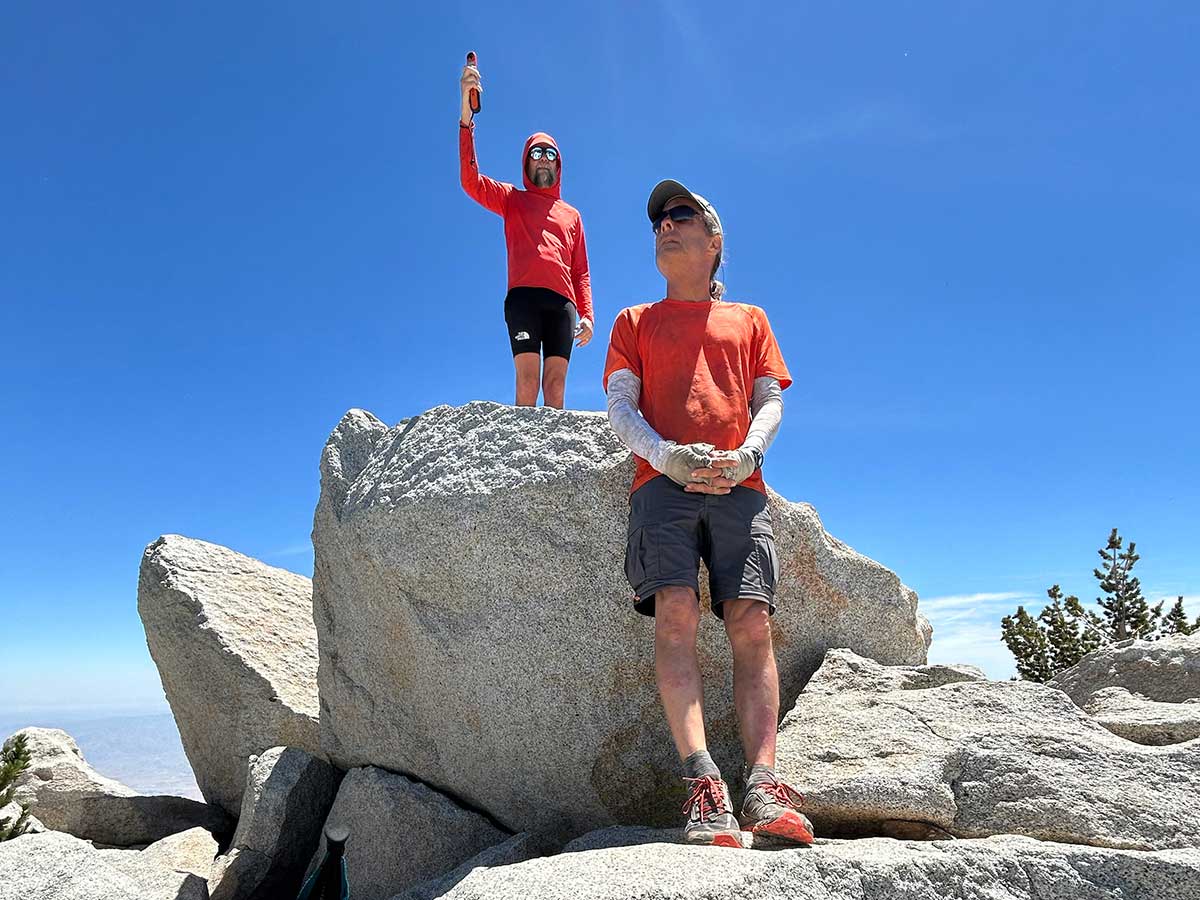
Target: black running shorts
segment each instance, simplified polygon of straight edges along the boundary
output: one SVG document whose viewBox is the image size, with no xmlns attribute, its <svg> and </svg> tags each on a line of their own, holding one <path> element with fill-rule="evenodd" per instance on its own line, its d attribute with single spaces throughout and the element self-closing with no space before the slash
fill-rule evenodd
<svg viewBox="0 0 1200 900">
<path fill-rule="evenodd" d="M 775 594 L 778 568 L 771 519 L 764 494 L 751 488 L 735 487 L 729 494 L 721 495 L 688 492 L 665 476 L 658 476 L 642 486 L 631 495 L 625 566 L 626 576 L 637 597 L 634 608 L 643 615 L 654 616 L 656 591 L 668 586 L 687 586 L 699 593 L 698 571 L 701 558 L 708 569 L 713 613 L 723 619 L 722 603 L 730 599 L 746 598 L 767 602 L 771 615 L 776 611 Z"/>
<path fill-rule="evenodd" d="M 540 353 L 546 357 L 555 356 L 570 359 L 577 322 L 576 307 L 570 300 L 549 289 L 529 287 L 515 287 L 510 289 L 505 299 L 504 312 L 513 355 L 521 353 Z"/>
</svg>

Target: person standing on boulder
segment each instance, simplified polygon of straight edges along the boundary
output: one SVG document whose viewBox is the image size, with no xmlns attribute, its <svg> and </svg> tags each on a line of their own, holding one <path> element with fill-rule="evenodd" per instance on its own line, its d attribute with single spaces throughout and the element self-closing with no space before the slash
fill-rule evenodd
<svg viewBox="0 0 1200 900">
<path fill-rule="evenodd" d="M 587 251 L 581 215 L 561 198 L 562 156 L 553 137 L 540 131 L 527 138 L 522 154 L 523 190 L 480 174 L 473 138 L 474 126 L 470 98 L 471 90 L 482 90 L 478 68 L 467 64 L 460 79 L 462 98 L 459 135 L 460 177 L 463 188 L 472 199 L 503 218 L 508 260 L 508 291 L 503 308 L 515 365 L 516 391 L 515 406 L 536 406 L 540 383 L 544 405 L 563 409 L 566 375 L 574 339 L 581 348 L 591 340 L 594 322 Z"/>
<path fill-rule="evenodd" d="M 613 327 L 604 373 L 610 423 L 635 456 L 636 470 L 631 490 L 625 570 L 636 596 L 634 610 L 655 618 L 656 684 L 689 787 L 685 838 L 692 843 L 743 847 L 743 829 L 769 841 L 808 845 L 813 841 L 812 824 L 799 810 L 802 797 L 774 773 L 780 693 L 769 618 L 775 612 L 776 554 L 761 465 L 782 418 L 782 391 L 792 382 L 764 310 L 723 299 L 724 287 L 715 277 L 723 252 L 723 228 L 713 205 L 675 180 L 655 186 L 648 201 L 658 268 L 666 280 L 666 299 L 623 309 Z M 734 698 L 746 761 L 744 801 L 736 818 L 729 790 L 707 750 L 703 713 L 703 691 L 696 644 L 700 619 L 698 569 L 701 558 L 708 567 L 713 611 L 724 623 L 733 654 Z"/>
</svg>

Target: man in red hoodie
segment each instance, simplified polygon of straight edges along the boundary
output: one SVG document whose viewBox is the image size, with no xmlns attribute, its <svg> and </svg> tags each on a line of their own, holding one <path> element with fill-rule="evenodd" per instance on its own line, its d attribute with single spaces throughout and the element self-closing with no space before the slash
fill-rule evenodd
<svg viewBox="0 0 1200 900">
<path fill-rule="evenodd" d="M 460 176 L 463 189 L 474 200 L 503 218 L 508 260 L 508 289 L 504 308 L 516 373 L 516 405 L 536 406 L 540 380 L 544 405 L 562 409 L 564 403 L 565 379 L 574 337 L 581 348 L 591 340 L 594 322 L 586 245 L 580 213 L 560 198 L 562 159 L 558 146 L 550 135 L 538 132 L 526 140 L 522 156 L 524 190 L 480 174 L 473 139 L 473 116 L 469 100 L 470 91 L 482 89 L 477 67 L 467 65 L 460 80 L 462 96 L 459 137 Z"/>
</svg>

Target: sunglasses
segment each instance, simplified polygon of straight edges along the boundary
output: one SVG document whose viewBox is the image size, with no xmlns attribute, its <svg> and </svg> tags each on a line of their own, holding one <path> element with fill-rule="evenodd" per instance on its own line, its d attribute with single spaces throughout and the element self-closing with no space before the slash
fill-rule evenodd
<svg viewBox="0 0 1200 900">
<path fill-rule="evenodd" d="M 663 220 L 668 217 L 675 223 L 679 223 L 689 221 L 695 218 L 702 216 L 702 213 L 692 207 L 684 205 L 680 205 L 664 211 L 652 220 L 652 229 L 655 234 L 659 232 Z"/>
<path fill-rule="evenodd" d="M 529 150 L 529 158 L 535 160 L 540 160 L 544 157 L 549 161 L 554 162 L 558 157 L 558 151 L 553 148 L 534 147 Z"/>
</svg>

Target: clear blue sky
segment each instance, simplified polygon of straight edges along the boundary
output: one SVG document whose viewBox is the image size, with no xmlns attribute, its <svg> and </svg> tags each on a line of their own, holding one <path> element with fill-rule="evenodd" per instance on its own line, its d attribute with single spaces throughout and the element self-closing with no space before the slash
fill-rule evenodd
<svg viewBox="0 0 1200 900">
<path fill-rule="evenodd" d="M 0 642 L 5 662 L 0 705 L 153 706 L 163 701 L 134 605 L 142 548 L 165 531 L 200 537 L 308 575 L 320 448 L 345 409 L 363 406 L 390 423 L 440 403 L 511 399 L 511 362 L 501 316 L 505 272 L 500 220 L 466 199 L 457 182 L 457 78 L 465 50 L 478 50 L 486 90 L 477 143 L 484 172 L 516 181 L 523 138 L 548 129 L 564 148 L 564 193 L 587 223 L 599 336 L 571 362 L 568 405 L 599 410 L 605 337 L 618 308 L 662 296 L 643 204 L 654 181 L 674 176 L 713 199 L 727 228 L 729 296 L 766 307 L 794 376 L 781 435 L 768 458 L 767 479 L 788 498 L 813 502 L 831 533 L 898 572 L 919 594 L 939 630 L 932 655 L 1012 670 L 996 622 L 1019 602 L 1038 604 L 1051 583 L 1091 600 L 1096 552 L 1114 525 L 1139 545 L 1142 583 L 1151 599 L 1184 594 L 1200 613 L 1197 335 L 1200 331 L 1199 10 L 1193 3 L 727 3 L 485 4 L 7 3 L 0 42 L 5 125 L 0 140 L 0 414 L 9 426 L 0 455 Z"/>
</svg>

